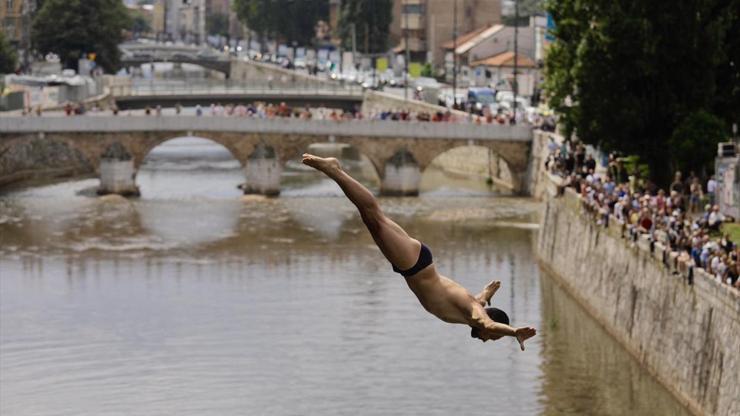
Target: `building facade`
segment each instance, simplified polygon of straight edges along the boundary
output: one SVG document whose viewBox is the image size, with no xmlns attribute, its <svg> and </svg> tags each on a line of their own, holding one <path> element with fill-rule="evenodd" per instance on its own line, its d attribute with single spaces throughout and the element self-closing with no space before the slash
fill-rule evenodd
<svg viewBox="0 0 740 416">
<path fill-rule="evenodd" d="M 36 0 L 2 0 L 0 3 L 0 20 L 5 37 L 10 44 L 17 49 L 19 57 L 23 63 L 27 63 L 28 53 L 30 46 L 32 17 L 36 10 Z"/>
<path fill-rule="evenodd" d="M 208 0 L 157 0 L 154 6 L 154 15 L 153 28 L 157 34 L 158 38 L 162 40 L 177 41 L 200 44 L 205 41 L 206 27 L 206 19 Z"/>
<path fill-rule="evenodd" d="M 393 13 L 393 19 L 390 29 L 391 41 L 398 45 L 394 50 L 398 53 L 405 53 L 407 45 L 412 60 L 419 62 L 430 62 L 436 67 L 442 67 L 444 63 L 444 54 L 443 45 L 454 38 L 455 33 L 460 34 L 470 32 L 476 29 L 501 22 L 501 5 L 500 0 L 394 0 Z M 458 20 L 455 25 L 455 15 Z"/>
<path fill-rule="evenodd" d="M 522 95 L 530 95 L 541 82 L 541 75 L 539 69 L 542 65 L 546 47 L 545 32 L 546 21 L 543 17 L 533 16 L 528 19 L 529 25 L 516 28 L 497 24 L 482 28 L 459 36 L 455 42 L 451 41 L 442 44 L 445 56 L 446 80 L 452 83 L 453 63 L 456 57 L 458 81 L 461 85 L 479 86 L 498 85 L 503 81 L 510 78 L 513 72 L 514 51 L 516 38 L 517 59 L 519 75 L 518 80 Z"/>
</svg>

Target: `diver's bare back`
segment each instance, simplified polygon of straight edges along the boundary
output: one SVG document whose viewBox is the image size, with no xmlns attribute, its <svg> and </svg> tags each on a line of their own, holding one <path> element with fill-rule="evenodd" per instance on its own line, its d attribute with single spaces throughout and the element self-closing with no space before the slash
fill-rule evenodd
<svg viewBox="0 0 740 416">
<path fill-rule="evenodd" d="M 370 191 L 345 172 L 335 158 L 322 158 L 304 153 L 303 163 L 322 172 L 335 181 L 350 200 L 358 209 L 365 225 L 376 243 L 395 271 L 403 275 L 409 287 L 426 310 L 445 322 L 470 325 L 472 330 L 470 335 L 483 341 L 496 340 L 504 336 L 515 337 L 524 351 L 524 341 L 537 334 L 533 327 L 516 328 L 509 326 L 508 316 L 502 311 L 496 308 L 485 308 L 486 304 L 490 305 L 490 299 L 501 286 L 499 281 L 490 282 L 476 297 L 455 281 L 439 274 L 434 265 L 431 251 L 426 245 L 411 237 L 397 224 L 384 215 L 377 201 Z"/>
</svg>

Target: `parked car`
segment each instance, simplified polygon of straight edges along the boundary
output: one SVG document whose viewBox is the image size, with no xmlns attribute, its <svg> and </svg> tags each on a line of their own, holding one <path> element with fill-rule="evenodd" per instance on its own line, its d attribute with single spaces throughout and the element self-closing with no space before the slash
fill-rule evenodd
<svg viewBox="0 0 740 416">
<path fill-rule="evenodd" d="M 467 98 L 467 102 L 472 112 L 473 112 L 482 116 L 486 108 L 492 113 L 495 114 L 499 107 L 496 98 L 492 89 L 485 87 L 472 87 L 468 89 Z"/>
</svg>

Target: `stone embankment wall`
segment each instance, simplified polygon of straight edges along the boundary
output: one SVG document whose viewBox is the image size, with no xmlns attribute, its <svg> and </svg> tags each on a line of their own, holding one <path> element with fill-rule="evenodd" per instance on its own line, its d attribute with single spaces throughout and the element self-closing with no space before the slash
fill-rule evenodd
<svg viewBox="0 0 740 416">
<path fill-rule="evenodd" d="M 363 114 L 367 115 L 384 111 L 399 111 L 404 110 L 414 112 L 422 112 L 433 113 L 440 112 L 444 113 L 449 110 L 445 107 L 417 100 L 404 100 L 403 96 L 377 91 L 367 90 L 364 95 L 363 102 L 361 110 Z M 452 114 L 459 118 L 465 119 L 469 117 L 469 114 L 461 111 L 451 110 Z M 408 93 L 413 94 L 412 88 Z"/>
<path fill-rule="evenodd" d="M 549 152 L 547 146 L 551 137 L 558 137 L 555 133 L 538 130 L 533 131 L 533 137 L 530 154 L 528 173 L 527 191 L 530 196 L 541 200 L 548 195 L 554 195 L 557 191 L 557 187 L 561 182 L 559 178 L 549 173 L 545 168 L 544 164 Z"/>
<path fill-rule="evenodd" d="M 299 72 L 282 68 L 278 66 L 254 61 L 232 60 L 230 79 L 234 81 L 241 81 L 248 82 L 257 86 L 270 86 L 274 88 L 288 87 L 293 88 L 340 88 L 339 84 L 333 81 Z"/>
<path fill-rule="evenodd" d="M 36 137 L 19 145 L 8 148 L 0 152 L 0 187 L 18 182 L 36 179 L 46 179 L 59 177 L 87 175 L 94 173 L 94 167 L 81 152 L 68 146 L 61 142 L 46 140 L 42 137 Z"/>
<path fill-rule="evenodd" d="M 583 209 L 579 196 L 569 188 L 562 197 L 544 191 L 544 206 L 536 250 L 542 265 L 553 273 L 558 281 L 646 368 L 695 414 L 731 416 L 740 414 L 740 296 L 736 290 L 715 280 L 704 271 L 690 268 L 659 243 L 652 244 L 645 238 L 630 239 L 615 220 L 607 227 L 597 225 Z"/>
<path fill-rule="evenodd" d="M 492 179 L 500 186 L 507 187 L 511 187 L 512 176 L 507 164 L 496 154 L 491 152 L 490 156 L 488 149 L 480 146 L 463 146 L 446 152 L 438 156 L 432 161 L 431 165 L 451 174 L 477 177 L 482 178 L 488 178 L 490 173 Z"/>
</svg>

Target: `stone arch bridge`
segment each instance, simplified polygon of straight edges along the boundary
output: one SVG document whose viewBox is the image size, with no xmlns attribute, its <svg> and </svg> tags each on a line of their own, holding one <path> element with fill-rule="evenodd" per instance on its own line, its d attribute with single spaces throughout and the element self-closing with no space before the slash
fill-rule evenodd
<svg viewBox="0 0 740 416">
<path fill-rule="evenodd" d="M 72 117 L 0 117 L 0 158 L 19 153 L 10 151 L 17 146 L 26 146 L 39 140 L 50 141 L 66 146 L 87 160 L 101 177 L 101 193 L 136 194 L 135 180 L 137 171 L 149 152 L 159 144 L 176 137 L 195 136 L 209 139 L 226 147 L 243 166 L 246 179 L 246 193 L 279 194 L 280 174 L 285 161 L 300 157 L 312 143 L 330 142 L 345 143 L 354 147 L 372 162 L 381 181 L 381 193 L 388 195 L 417 195 L 421 174 L 437 155 L 456 147 L 474 145 L 489 148 L 507 164 L 512 178 L 511 188 L 517 193 L 524 192 L 529 161 L 532 131 L 529 127 L 489 125 L 358 120 L 340 121 L 288 119 L 270 119 L 182 116 L 90 116 Z"/>
</svg>

